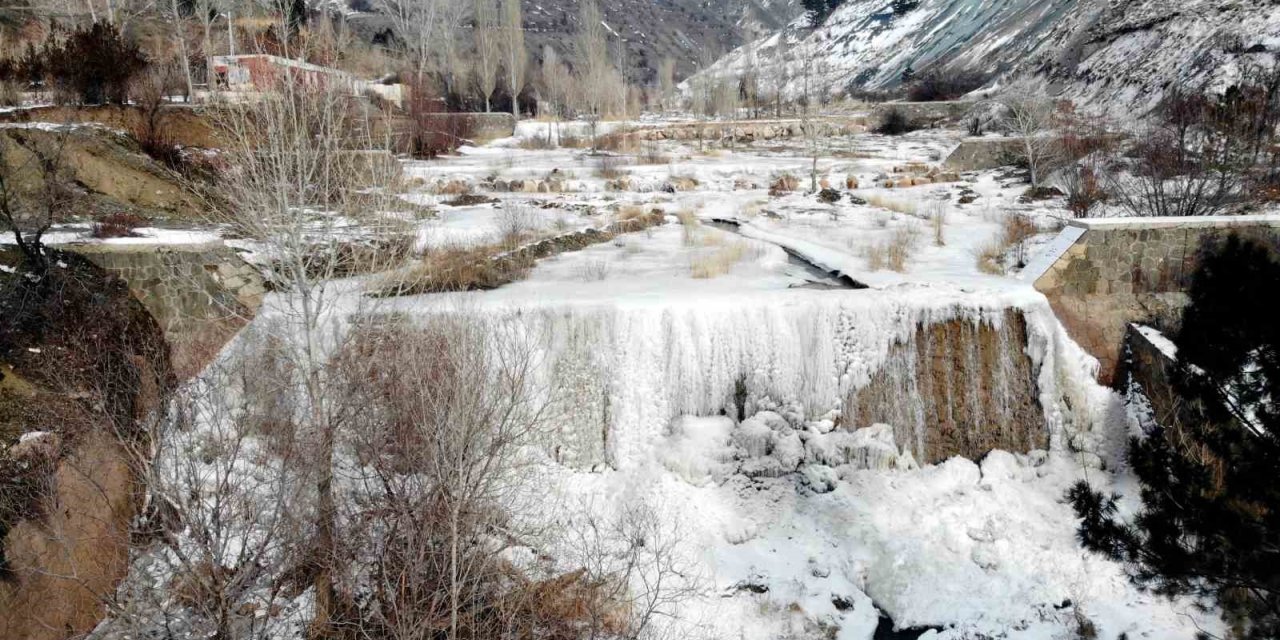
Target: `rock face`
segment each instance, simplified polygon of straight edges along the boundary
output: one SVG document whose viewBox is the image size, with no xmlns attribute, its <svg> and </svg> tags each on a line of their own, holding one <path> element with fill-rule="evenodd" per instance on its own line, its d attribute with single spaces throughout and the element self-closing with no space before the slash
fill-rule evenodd
<svg viewBox="0 0 1280 640">
<path fill-rule="evenodd" d="M 919 326 L 910 340 L 892 347 L 888 361 L 872 377 L 870 384 L 851 393 L 843 411 L 852 425 L 887 423 L 894 426 L 894 440 L 923 463 L 936 463 L 956 455 L 975 460 L 994 449 L 1020 452 L 1048 448 L 1048 434 L 1043 411 L 1039 404 L 1034 366 L 1022 347 L 1027 344 L 1027 328 L 1021 314 L 1008 311 L 1000 322 L 959 319 Z"/>
<path fill-rule="evenodd" d="M 1254 64 L 1269 65 L 1280 33 L 1280 15 L 1272 0 L 915 0 L 908 2 L 848 0 L 835 10 L 822 27 L 811 30 L 792 29 L 760 39 L 752 49 L 758 60 L 769 60 L 779 53 L 779 40 L 786 36 L 791 54 L 802 60 L 814 56 L 829 69 L 830 87 L 891 88 L 900 85 L 908 68 L 916 77 L 932 71 L 948 77 L 971 72 L 988 80 L 988 86 L 1007 86 L 1025 78 L 1042 85 L 1051 95 L 1071 99 L 1125 118 L 1154 107 L 1170 86 L 1226 88 L 1239 77 L 1240 70 Z M 749 48 L 741 47 L 708 68 L 706 73 L 718 78 L 741 68 Z M 803 79 L 793 73 L 786 91 L 793 96 L 801 94 Z"/>
<path fill-rule="evenodd" d="M 942 166 L 947 170 L 957 172 L 990 169 L 1010 164 L 1020 145 L 1020 139 L 1000 137 L 981 137 L 979 138 L 967 138 L 947 157 Z"/>
<path fill-rule="evenodd" d="M 144 154 L 131 138 L 97 125 L 51 125 L 46 123 L 0 125 L 0 156 L 9 168 L 11 201 L 37 202 L 45 188 L 45 173 L 39 169 L 45 162 L 59 165 L 60 185 L 73 196 L 71 206 L 61 207 L 65 211 L 92 217 L 114 213 L 125 212 L 150 218 L 197 219 L 202 216 L 203 207 L 199 199 L 180 183 L 178 176 Z"/>
<path fill-rule="evenodd" d="M 1027 268 L 1023 275 L 1046 297 L 1074 340 L 1100 361 L 1099 380 L 1106 384 L 1113 381 L 1125 332 L 1129 323 L 1140 322 L 1173 332 L 1188 301 L 1186 291 L 1204 243 L 1217 242 L 1234 232 L 1280 249 L 1280 215 L 1192 218 L 1139 218 L 1072 221 L 1042 257 Z"/>
</svg>

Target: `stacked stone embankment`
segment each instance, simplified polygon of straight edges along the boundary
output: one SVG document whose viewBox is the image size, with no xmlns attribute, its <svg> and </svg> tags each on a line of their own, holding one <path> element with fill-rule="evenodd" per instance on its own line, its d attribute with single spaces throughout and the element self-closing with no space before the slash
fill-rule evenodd
<svg viewBox="0 0 1280 640">
<path fill-rule="evenodd" d="M 1187 291 L 1203 251 L 1233 234 L 1258 241 L 1280 251 L 1280 215 L 1186 217 L 1182 218 L 1119 218 L 1071 221 L 1044 255 L 1029 265 L 1023 276 L 1045 295 L 1071 336 L 1100 362 L 1099 380 L 1108 384 L 1114 379 L 1127 326 L 1135 322 L 1149 324 L 1173 335 L 1176 331 L 1182 310 L 1189 302 Z"/>
</svg>

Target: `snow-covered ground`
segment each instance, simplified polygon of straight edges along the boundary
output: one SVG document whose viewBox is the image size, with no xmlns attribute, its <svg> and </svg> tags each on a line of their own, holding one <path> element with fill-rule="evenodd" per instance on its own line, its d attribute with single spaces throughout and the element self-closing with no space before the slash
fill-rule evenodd
<svg viewBox="0 0 1280 640">
<path fill-rule="evenodd" d="M 540 310 L 563 330 L 602 316 L 596 370 L 625 417 L 603 465 L 592 455 L 575 464 L 547 461 L 545 479 L 552 495 L 575 508 L 551 510 L 560 526 L 639 503 L 653 505 L 682 532 L 681 554 L 697 572 L 698 594 L 681 604 L 674 626 L 699 638 L 873 637 L 882 611 L 900 627 L 936 627 L 927 638 L 1075 638 L 1083 619 L 1095 625 L 1099 637 L 1188 638 L 1222 624 L 1190 603 L 1141 593 L 1125 578 L 1122 567 L 1083 550 L 1074 539 L 1075 518 L 1063 495 L 1079 478 L 1132 495 L 1131 478 L 1098 468 L 1096 455 L 1111 462 L 1127 428 L 1113 394 L 1092 384 L 1092 361 L 1073 345 L 1009 254 L 1002 274 L 980 268 L 977 256 L 1000 236 L 1006 216 L 1023 215 L 1041 230 L 1027 242 L 1025 261 L 1055 237 L 1067 215 L 1060 201 L 1021 203 L 1026 184 L 997 170 L 964 175 L 960 181 L 887 189 L 882 182 L 937 166 L 959 139 L 955 132 L 923 131 L 896 138 L 866 135 L 826 140 L 818 166 L 819 177 L 843 193 L 847 178 L 861 186 L 834 205 L 807 192 L 810 164 L 798 139 L 702 153 L 689 144 L 661 143 L 613 162 L 608 178 L 599 175 L 603 160 L 577 150 L 520 150 L 517 139 L 463 151 L 456 157 L 406 166 L 425 185 L 462 181 L 484 195 L 527 202 L 547 222 L 566 217 L 575 225 L 605 219 L 626 204 L 670 213 L 668 225 L 542 261 L 524 281 L 483 293 L 415 297 L 394 302 L 394 309 L 424 311 L 464 301 L 470 309 Z M 788 359 L 805 363 L 805 331 L 795 332 L 792 316 L 848 328 L 832 342 L 814 341 L 806 347 L 837 359 L 830 375 L 852 378 L 832 385 L 834 395 L 879 365 L 886 347 L 922 319 L 1003 306 L 1022 308 L 1053 364 L 1042 367 L 1041 385 L 1078 386 L 1070 408 L 1045 395 L 1046 414 L 1065 411 L 1088 442 L 1082 454 L 1069 432 L 1054 439 L 1049 451 L 990 454 L 979 463 L 956 458 L 935 466 L 891 463 L 875 467 L 814 457 L 830 422 L 783 420 L 768 412 L 743 423 L 714 415 L 720 397 L 698 402 L 654 380 L 690 385 L 684 394 L 713 393 L 745 367 L 785 386 Z M 490 232 L 502 205 L 448 207 L 449 196 L 417 193 L 414 200 L 440 207 L 441 218 L 430 224 L 436 242 L 469 241 Z M 689 265 L 706 246 L 687 242 L 677 213 L 701 218 L 701 233 L 725 236 L 721 242 L 751 242 L 745 257 L 719 278 L 693 278 Z M 769 423 L 777 442 L 804 442 L 799 471 L 776 477 L 759 473 L 761 454 L 744 445 L 744 428 Z M 913 248 L 901 272 L 873 264 L 869 254 L 902 233 L 913 236 Z M 494 180 L 542 180 L 552 175 L 566 182 L 568 193 L 487 193 Z M 784 247 L 822 269 L 846 275 L 873 290 L 834 290 L 815 285 L 815 271 L 785 257 Z M 771 197 L 768 186 L 785 173 L 797 177 L 800 189 Z M 689 346 L 646 358 L 647 349 L 665 340 Z M 841 339 L 862 349 L 853 360 L 841 360 Z M 528 125 L 518 135 L 544 136 L 545 125 Z M 634 163 L 636 155 L 664 158 L 657 164 Z M 890 460 L 902 454 L 889 437 Z M 627 190 L 608 184 L 625 176 Z M 940 238 L 932 219 L 942 215 Z"/>
<path fill-rule="evenodd" d="M 963 175 L 960 181 L 885 189 L 883 180 L 935 168 L 960 136 L 952 131 L 921 131 L 897 139 L 868 135 L 826 140 L 817 172 L 843 195 L 833 204 L 806 192 L 811 164 L 797 140 L 705 152 L 667 142 L 643 154 L 660 162 L 613 161 L 605 178 L 600 158 L 575 150 L 522 150 L 515 141 L 462 150 L 456 157 L 405 165 L 417 187 L 404 198 L 436 209 L 438 217 L 420 223 L 421 249 L 496 240 L 509 202 L 520 202 L 539 233 L 605 224 L 628 207 L 668 213 L 667 224 L 539 261 L 527 279 L 491 291 L 382 299 L 379 310 L 423 314 L 461 308 L 540 323 L 549 365 L 571 376 L 584 393 L 557 427 L 556 446 L 539 453 L 537 492 L 544 503 L 531 517 L 567 530 L 583 518 L 607 518 L 630 505 L 646 504 L 675 532 L 687 593 L 663 625 L 685 637 L 757 639 L 917 637 L 885 635 L 888 615 L 899 628 L 921 627 L 924 638 L 1075 638 L 1086 620 L 1101 638 L 1193 638 L 1199 630 L 1221 631 L 1222 621 L 1186 602 L 1141 593 L 1126 579 L 1121 566 L 1084 551 L 1075 541 L 1075 519 L 1063 493 L 1079 478 L 1125 494 L 1124 508 L 1134 509 L 1132 480 L 1116 463 L 1117 446 L 1129 429 L 1116 395 L 1092 382 L 1095 362 L 1070 340 L 1006 250 L 1005 269 L 980 268 L 978 256 L 998 238 L 1008 215 L 1026 216 L 1041 232 L 1030 240 L 1026 258 L 1054 237 L 1065 214 L 1060 202 L 1021 203 L 1025 185 L 997 171 Z M 956 458 L 922 468 L 884 425 L 834 425 L 831 411 L 923 323 L 954 319 L 993 323 L 1010 307 L 1027 319 L 1027 344 L 1012 344 L 1032 359 L 1049 439 L 1048 450 L 992 453 L 977 462 Z M 568 186 L 560 193 L 491 192 L 494 181 L 545 180 L 550 175 Z M 899 272 L 872 259 L 886 244 L 908 235 L 913 241 Z M 451 182 L 503 203 L 450 205 L 455 196 L 435 192 Z M 721 413 L 739 383 L 752 398 L 741 423 Z M 800 189 L 771 197 L 769 186 L 786 173 L 798 178 Z M 846 275 L 869 289 L 841 288 L 824 270 Z M 538 551 L 571 559 L 576 549 L 567 545 Z M 732 255 L 721 270 L 698 271 L 721 255 Z M 369 303 L 351 283 L 350 308 Z M 270 322 L 274 297 L 256 322 Z M 608 420 L 602 435 L 598 403 Z"/>
</svg>

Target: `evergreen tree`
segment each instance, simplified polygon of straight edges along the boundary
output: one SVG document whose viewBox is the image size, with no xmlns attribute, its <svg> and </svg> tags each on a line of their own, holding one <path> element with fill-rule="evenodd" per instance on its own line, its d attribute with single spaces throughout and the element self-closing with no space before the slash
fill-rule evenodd
<svg viewBox="0 0 1280 640">
<path fill-rule="evenodd" d="M 811 27 L 817 27 L 822 25 L 826 17 L 827 5 L 826 0 L 802 0 L 802 4 L 805 10 L 807 18 Z"/>
<path fill-rule="evenodd" d="M 915 79 L 915 73 L 912 64 L 908 63 L 901 73 L 900 78 L 901 84 L 906 85 L 911 84 Z"/>
<path fill-rule="evenodd" d="M 108 103 L 123 104 L 127 102 L 129 85 L 132 79 L 146 67 L 146 60 L 136 43 L 124 37 L 115 26 L 99 22 L 71 32 L 63 42 L 46 41 L 43 54 L 45 61 L 40 72 L 47 74 L 64 94 L 72 96 L 82 104 L 94 105 Z"/>
<path fill-rule="evenodd" d="M 1224 242 L 1207 245 L 1189 291 L 1191 299 L 1177 337 L 1178 363 L 1171 383 L 1185 406 L 1180 417 L 1129 443 L 1129 462 L 1142 484 L 1142 509 L 1130 523 L 1117 517 L 1117 495 L 1104 496 L 1080 482 L 1067 494 L 1082 521 L 1077 535 L 1084 546 L 1127 564 L 1134 582 L 1162 594 L 1212 597 L 1227 613 L 1241 638 L 1273 638 L 1280 634 L 1280 481 L 1280 324 L 1271 304 L 1258 304 L 1280 292 L 1280 262 L 1267 246 L 1232 235 Z"/>
</svg>

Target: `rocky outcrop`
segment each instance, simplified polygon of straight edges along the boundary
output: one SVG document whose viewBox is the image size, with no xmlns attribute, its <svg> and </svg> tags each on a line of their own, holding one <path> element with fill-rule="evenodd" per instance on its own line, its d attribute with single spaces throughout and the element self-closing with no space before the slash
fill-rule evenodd
<svg viewBox="0 0 1280 640">
<path fill-rule="evenodd" d="M 955 172 L 984 170 L 1014 164 L 1021 142 L 1020 138 L 998 137 L 971 137 L 963 140 L 958 147 L 949 154 L 942 165 L 945 169 Z"/>
<path fill-rule="evenodd" d="M 95 123 L 118 132 L 134 132 L 143 129 L 144 111 L 140 107 L 132 105 L 76 106 L 47 106 L 17 109 L 0 113 L 0 122 L 29 123 Z M 201 109 L 193 105 L 163 105 L 156 117 L 156 124 L 161 138 L 183 147 L 214 148 L 221 146 L 214 126 Z"/>
<path fill-rule="evenodd" d="M 104 613 L 103 600 L 111 595 L 129 567 L 129 523 L 137 512 L 139 487 L 125 447 L 104 430 L 95 430 L 64 453 L 56 444 L 44 451 L 28 445 L 38 440 L 30 438 L 11 449 L 10 457 L 28 465 L 49 465 L 53 470 L 44 482 L 39 517 L 18 521 L 0 538 L 9 579 L 0 582 L 0 637 L 30 640 L 61 640 L 87 631 L 96 625 Z M 39 439 L 54 440 L 56 436 L 49 434 Z"/>
<path fill-rule="evenodd" d="M 46 185 L 46 166 L 57 167 L 58 187 L 72 199 L 68 205 L 59 207 L 60 215 L 94 217 L 115 213 L 127 213 L 144 217 L 189 220 L 203 218 L 204 208 L 202 201 L 184 186 L 178 176 L 145 154 L 130 137 L 99 125 L 55 125 L 46 123 L 0 125 L 0 157 L 8 168 L 6 182 L 11 202 L 43 202 Z"/>
<path fill-rule="evenodd" d="M 869 384 L 850 393 L 844 409 L 845 421 L 854 425 L 886 423 L 894 426 L 894 440 L 922 463 L 936 463 L 954 455 L 976 460 L 993 449 L 1021 452 L 1047 448 L 1050 441 L 1043 410 L 1039 404 L 1035 367 L 1025 351 L 1028 330 L 1021 314 L 1010 309 L 999 322 L 958 319 L 919 326 L 908 341 L 892 346 L 888 360 L 872 377 Z"/>
<path fill-rule="evenodd" d="M 713 122 L 686 124 L 647 128 L 621 133 L 610 134 L 610 137 L 629 138 L 633 141 L 660 141 L 664 140 L 687 141 L 701 140 L 718 144 L 781 140 L 805 136 L 803 123 L 799 121 L 724 122 Z M 816 129 L 816 135 L 827 137 L 862 133 L 867 130 L 866 119 L 859 117 L 815 120 L 812 124 Z M 613 143 L 626 147 L 626 141 Z"/>
</svg>

